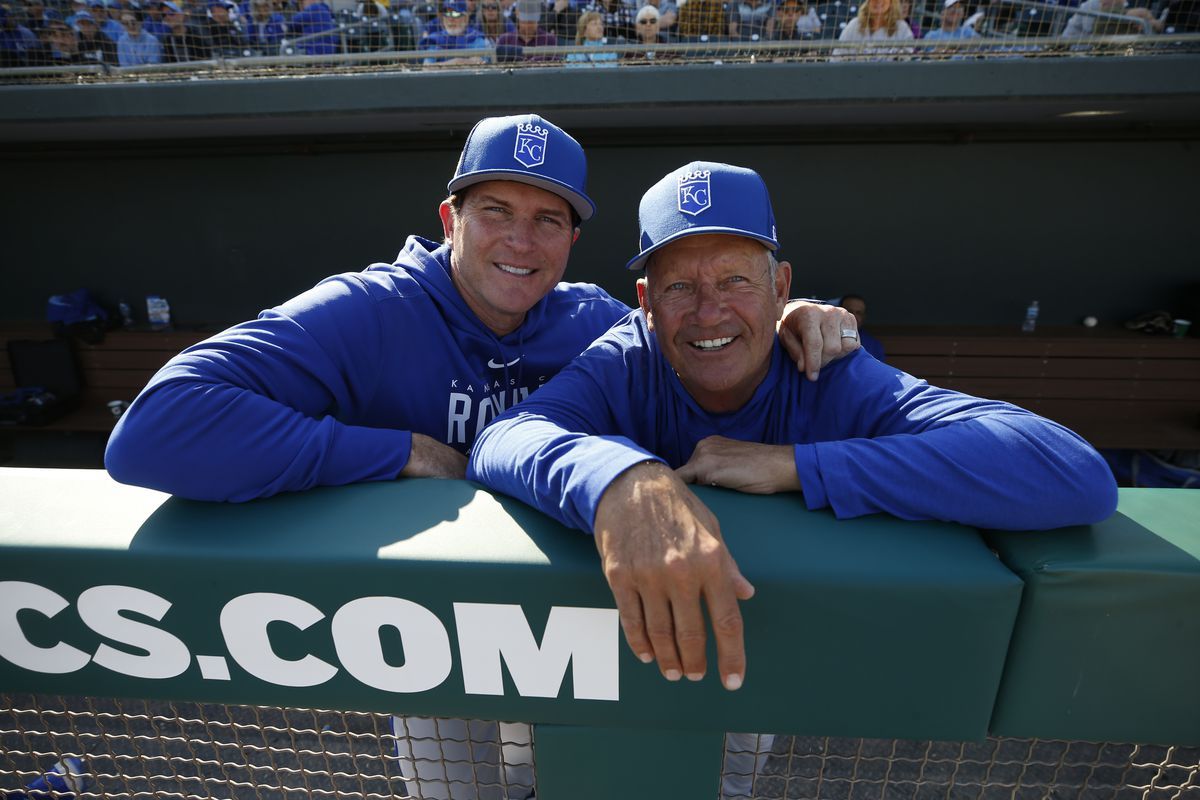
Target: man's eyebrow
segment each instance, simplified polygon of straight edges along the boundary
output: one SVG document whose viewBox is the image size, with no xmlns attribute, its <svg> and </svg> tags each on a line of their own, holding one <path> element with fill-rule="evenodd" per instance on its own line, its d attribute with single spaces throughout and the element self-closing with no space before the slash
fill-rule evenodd
<svg viewBox="0 0 1200 800">
<path fill-rule="evenodd" d="M 500 205 L 506 207 L 511 207 L 510 203 L 498 197 L 484 193 L 477 194 L 473 193 L 468 199 L 478 204 L 483 204 Z"/>
<path fill-rule="evenodd" d="M 510 202 L 486 193 L 472 194 L 470 199 L 474 202 L 487 205 L 498 205 L 507 208 L 512 208 L 513 204 Z M 565 219 L 569 219 L 569 211 L 555 206 L 547 206 L 535 209 L 534 215 L 551 215 Z"/>
</svg>

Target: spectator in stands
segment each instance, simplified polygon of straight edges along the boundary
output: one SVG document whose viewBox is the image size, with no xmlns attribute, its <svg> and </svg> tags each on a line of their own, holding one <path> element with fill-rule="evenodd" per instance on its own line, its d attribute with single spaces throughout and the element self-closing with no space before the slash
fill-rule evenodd
<svg viewBox="0 0 1200 800">
<path fill-rule="evenodd" d="M 550 55 L 533 56 L 524 54 L 524 49 L 530 47 L 555 47 L 558 42 L 555 34 L 541 27 L 542 11 L 542 0 L 518 0 L 514 10 L 517 20 L 516 31 L 503 34 L 497 42 L 498 58 L 501 50 L 506 51 L 508 60 L 517 60 L 547 62 L 557 60 L 557 57 Z"/>
<path fill-rule="evenodd" d="M 604 31 L 607 36 L 616 41 L 632 41 L 636 39 L 635 7 L 628 5 L 622 0 L 598 0 L 584 10 L 595 10 L 602 14 L 604 21 Z"/>
<path fill-rule="evenodd" d="M 470 20 L 464 0 L 443 0 L 439 12 L 440 29 L 427 36 L 423 45 L 425 49 L 449 51 L 467 49 L 485 48 L 489 45 L 483 34 L 470 25 Z M 484 63 L 483 56 L 453 56 L 451 57 L 429 57 L 424 60 L 425 64 L 446 64 L 455 65 Z"/>
<path fill-rule="evenodd" d="M 837 305 L 850 312 L 856 319 L 861 347 L 881 362 L 886 358 L 882 344 L 864 329 L 867 312 L 865 300 L 860 294 L 846 294 L 838 301 Z"/>
<path fill-rule="evenodd" d="M 64 21 L 73 28 L 75 27 L 76 16 L 81 12 L 86 11 L 88 7 L 86 0 L 71 0 L 70 8 Z"/>
<path fill-rule="evenodd" d="M 921 27 L 919 22 L 913 19 L 912 11 L 913 5 L 912 0 L 900 0 L 901 12 L 901 18 L 909 27 L 913 34 L 913 39 L 919 39 L 922 35 Z"/>
<path fill-rule="evenodd" d="M 113 0 L 89 0 L 89 8 L 96 21 L 101 33 L 111 39 L 115 44 L 125 35 L 126 30 L 119 20 L 118 10 L 120 5 Z"/>
<path fill-rule="evenodd" d="M 642 0 L 641 5 L 653 7 L 659 12 L 659 31 L 665 37 L 669 36 L 677 21 L 678 13 L 678 9 L 675 3 L 670 0 Z"/>
<path fill-rule="evenodd" d="M 164 12 L 163 19 L 168 28 L 168 34 L 162 41 L 164 63 L 175 63 L 207 59 L 210 55 L 209 47 L 202 29 L 190 23 L 178 0 L 167 0 L 162 3 Z"/>
<path fill-rule="evenodd" d="M 236 57 L 242 55 L 245 37 L 240 22 L 232 17 L 236 7 L 232 0 L 209 0 L 208 9 L 208 18 L 205 30 L 205 36 L 210 52 L 210 57 Z"/>
<path fill-rule="evenodd" d="M 79 50 L 79 45 L 76 32 L 64 22 L 54 19 L 45 22 L 41 30 L 42 47 L 37 51 L 36 60 L 38 66 L 63 66 L 81 63 L 86 61 Z"/>
<path fill-rule="evenodd" d="M 257 55 L 278 55 L 281 42 L 286 34 L 287 22 L 283 14 L 275 10 L 271 0 L 250 0 L 249 13 L 244 25 L 244 35 L 247 46 Z"/>
<path fill-rule="evenodd" d="M 838 37 L 841 42 L 897 42 L 912 41 L 913 34 L 908 24 L 903 20 L 900 0 L 866 0 L 859 8 L 857 16 L 850 21 Z M 911 49 L 889 48 L 885 49 L 871 48 L 868 52 L 890 56 L 902 53 L 910 53 Z M 832 51 L 835 56 L 858 54 L 865 51 L 854 48 L 839 48 Z"/>
<path fill-rule="evenodd" d="M 161 45 L 156 38 L 142 30 L 142 18 L 140 10 L 122 10 L 120 20 L 126 31 L 117 43 L 118 64 L 123 67 L 157 64 L 162 62 L 162 50 Z"/>
<path fill-rule="evenodd" d="M 941 27 L 937 29 L 927 32 L 923 38 L 927 41 L 968 39 L 979 37 L 977 31 L 971 26 L 964 26 L 962 23 L 965 13 L 962 0 L 944 0 L 944 5 L 941 16 Z"/>
<path fill-rule="evenodd" d="M 756 41 L 765 38 L 767 22 L 775 11 L 775 0 L 734 0 L 731 4 L 728 35 L 733 39 L 751 40 Z"/>
<path fill-rule="evenodd" d="M 665 38 L 660 29 L 661 15 L 656 7 L 652 5 L 646 5 L 638 10 L 635 20 L 638 35 L 637 44 L 650 45 L 665 43 Z M 653 52 L 648 55 L 653 58 Z"/>
<path fill-rule="evenodd" d="M 603 47 L 609 43 L 604 34 L 604 16 L 596 11 L 589 10 L 580 15 L 575 42 L 577 46 L 590 47 Z M 617 66 L 618 56 L 616 52 L 609 51 L 605 52 L 571 52 L 566 57 L 567 65 L 573 67 L 589 66 L 610 67 Z"/>
<path fill-rule="evenodd" d="M 1142 33 L 1147 27 L 1142 23 L 1148 23 L 1151 32 L 1161 32 L 1164 28 L 1164 23 L 1154 16 L 1149 9 L 1141 7 L 1129 7 L 1126 0 L 1085 0 L 1078 6 L 1078 11 L 1069 18 L 1061 36 L 1065 38 L 1073 38 L 1100 35 Z M 1111 17 L 1095 16 L 1095 13 L 1122 16 L 1128 21 L 1116 20 Z"/>
<path fill-rule="evenodd" d="M 500 0 L 483 0 L 479 3 L 476 18 L 476 26 L 487 40 L 495 46 L 501 36 L 507 33 L 516 31 L 516 25 L 504 15 Z"/>
<path fill-rule="evenodd" d="M 25 0 L 23 25 L 36 35 L 40 36 L 43 29 L 48 21 L 60 17 L 56 11 L 47 9 L 43 0 Z"/>
<path fill-rule="evenodd" d="M 337 35 L 318 36 L 317 34 L 338 29 L 330 7 L 322 0 L 301 0 L 301 10 L 291 18 L 288 30 L 290 36 L 295 39 L 304 39 L 296 44 L 300 52 L 309 55 L 326 55 L 338 52 L 340 41 Z"/>
<path fill-rule="evenodd" d="M 699 39 L 701 37 L 724 37 L 728 30 L 727 22 L 728 10 L 723 0 L 689 0 L 678 8 L 677 34 L 683 41 Z"/>
<path fill-rule="evenodd" d="M 145 5 L 144 9 L 145 13 L 143 25 L 143 30 L 162 42 L 169 33 L 169 27 L 164 19 L 162 4 L 159 0 L 154 0 Z"/>
<path fill-rule="evenodd" d="M 350 52 L 376 52 L 392 49 L 391 27 L 387 7 L 377 0 L 361 0 L 355 8 L 354 16 L 355 24 L 346 31 L 347 47 Z"/>
<path fill-rule="evenodd" d="M 74 26 L 77 32 L 78 49 L 84 61 L 112 65 L 117 65 L 117 47 L 115 42 L 101 32 L 92 14 L 88 11 L 80 11 L 74 15 L 75 19 Z"/>
<path fill-rule="evenodd" d="M 422 42 L 431 35 L 442 30 L 441 21 L 438 17 L 440 5 L 434 4 L 425 8 L 432 8 L 433 13 L 428 16 L 421 37 Z M 477 11 L 477 0 L 464 0 L 469 23 L 468 30 L 479 32 L 475 22 Z M 512 11 L 511 6 L 504 6 L 502 10 L 506 18 L 515 23 L 515 15 Z"/>
<path fill-rule="evenodd" d="M 572 41 L 577 27 L 579 11 L 572 0 L 553 0 L 548 9 L 547 28 L 553 31 L 559 41 Z"/>
<path fill-rule="evenodd" d="M 41 43 L 36 35 L 18 19 L 12 7 L 0 4 L 0 67 L 9 68 L 28 66 L 41 47 Z"/>
<path fill-rule="evenodd" d="M 817 37 L 821 31 L 822 23 L 815 10 L 806 0 L 781 0 L 774 14 L 768 19 L 765 34 L 767 40 L 783 41 Z"/>
</svg>

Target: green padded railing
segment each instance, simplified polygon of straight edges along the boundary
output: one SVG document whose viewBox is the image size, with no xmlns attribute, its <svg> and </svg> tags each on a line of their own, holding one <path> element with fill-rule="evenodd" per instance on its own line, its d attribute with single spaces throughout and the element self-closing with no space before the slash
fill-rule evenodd
<svg viewBox="0 0 1200 800">
<path fill-rule="evenodd" d="M 6 469 L 0 480 L 0 691 L 333 708 L 535 722 L 539 799 L 600 797 L 637 785 L 641 796 L 703 796 L 717 784 L 723 731 L 750 730 L 806 735 L 974 741 L 989 734 L 1200 744 L 1200 494 L 1183 491 L 1124 491 L 1117 516 L 1093 528 L 987 536 L 961 526 L 873 517 L 847 521 L 807 511 L 796 496 L 752 497 L 715 489 L 696 489 L 718 516 L 730 549 L 758 592 L 744 607 L 749 666 L 743 690 L 727 693 L 712 673 L 699 683 L 668 683 L 628 652 L 590 538 L 466 482 L 416 480 L 319 490 L 240 505 L 204 504 L 114 484 L 101 472 Z M 1115 703 L 1111 693 L 1133 680 L 1137 688 Z M 614 777 L 607 753 L 620 760 L 622 775 Z"/>
</svg>

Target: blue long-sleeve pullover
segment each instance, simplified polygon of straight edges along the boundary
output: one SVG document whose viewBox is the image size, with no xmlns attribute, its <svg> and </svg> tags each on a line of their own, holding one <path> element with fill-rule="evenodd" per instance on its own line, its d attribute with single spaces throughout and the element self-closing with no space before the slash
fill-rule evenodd
<svg viewBox="0 0 1200 800">
<path fill-rule="evenodd" d="M 654 458 L 676 468 L 687 462 L 700 439 L 713 435 L 766 444 L 791 444 L 806 503 L 810 509 L 831 507 L 840 519 L 881 512 L 908 519 L 938 519 L 997 529 L 1041 529 L 1095 522 L 1113 513 L 1117 491 L 1109 469 L 1092 447 L 1066 428 L 1011 405 L 938 388 L 879 362 L 861 350 L 822 369 L 820 380 L 811 384 L 792 366 L 776 342 L 769 372 L 749 402 L 735 413 L 715 414 L 703 411 L 686 391 L 658 347 L 641 311 L 634 311 L 522 405 L 505 413 L 482 432 L 471 454 L 467 477 L 518 498 L 573 527 L 591 532 L 598 502 L 612 480 L 634 464 Z"/>
<path fill-rule="evenodd" d="M 561 283 L 529 311 L 521 327 L 502 337 L 495 336 L 466 305 L 449 276 L 449 248 L 412 236 L 394 264 L 374 264 L 365 271 L 334 276 L 284 304 L 183 351 L 158 372 L 120 420 L 108 444 L 104 463 L 115 479 L 195 499 L 240 501 L 319 486 L 395 478 L 408 461 L 412 432 L 424 433 L 465 453 L 484 424 L 543 384 L 630 309 L 593 285 Z"/>
</svg>

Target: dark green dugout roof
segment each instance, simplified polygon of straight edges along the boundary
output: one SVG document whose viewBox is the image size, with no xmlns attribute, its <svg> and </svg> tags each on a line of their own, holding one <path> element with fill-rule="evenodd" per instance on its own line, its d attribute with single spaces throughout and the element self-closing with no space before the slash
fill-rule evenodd
<svg viewBox="0 0 1200 800">
<path fill-rule="evenodd" d="M 1072 135 L 1114 131 L 1146 133 L 1194 129 L 1200 121 L 1200 56 L 1167 55 L 1151 57 L 1051 57 L 927 62 L 703 64 L 591 71 L 550 67 L 215 80 L 207 79 L 79 85 L 0 85 L 0 143 L 43 143 L 272 137 L 276 140 L 307 137 L 382 136 L 433 142 L 458 139 L 479 117 L 533 108 L 588 139 L 633 137 L 649 128 L 677 139 L 720 136 L 747 141 L 854 130 L 896 132 L 935 129 L 966 131 L 1036 130 Z"/>
</svg>

